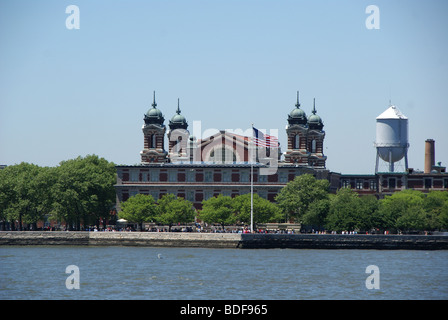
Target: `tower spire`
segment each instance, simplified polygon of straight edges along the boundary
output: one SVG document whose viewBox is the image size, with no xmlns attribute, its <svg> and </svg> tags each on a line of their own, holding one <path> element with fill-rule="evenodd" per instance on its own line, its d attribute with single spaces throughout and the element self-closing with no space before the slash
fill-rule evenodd
<svg viewBox="0 0 448 320">
<path fill-rule="evenodd" d="M 300 107 L 299 98 L 299 91 L 297 91 L 297 102 L 295 106 L 298 108 Z"/>
<path fill-rule="evenodd" d="M 154 109 L 157 105 L 155 99 L 155 91 L 153 91 L 153 102 L 152 106 Z"/>
<path fill-rule="evenodd" d="M 179 114 L 181 113 L 180 109 L 179 98 L 178 99 L 178 104 L 176 113 Z"/>
<path fill-rule="evenodd" d="M 314 97 L 313 105 L 313 109 L 312 113 L 315 114 L 316 114 L 315 102 L 315 98 Z"/>
</svg>

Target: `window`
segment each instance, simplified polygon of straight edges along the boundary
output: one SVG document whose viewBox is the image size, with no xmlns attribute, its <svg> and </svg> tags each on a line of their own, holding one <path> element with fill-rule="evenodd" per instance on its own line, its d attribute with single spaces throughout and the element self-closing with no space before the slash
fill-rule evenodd
<svg viewBox="0 0 448 320">
<path fill-rule="evenodd" d="M 150 173 L 150 178 L 151 182 L 158 182 L 159 180 L 159 170 L 155 169 Z"/>
<path fill-rule="evenodd" d="M 287 181 L 287 173 L 285 172 L 280 172 L 279 175 L 279 182 L 281 182 L 286 183 Z"/>
<path fill-rule="evenodd" d="M 193 202 L 195 201 L 195 192 L 193 191 L 187 191 L 187 198 L 186 200 Z"/>
<path fill-rule="evenodd" d="M 205 171 L 205 182 L 212 182 L 213 176 L 213 175 L 212 171 Z"/>
<path fill-rule="evenodd" d="M 206 190 L 204 193 L 205 200 L 209 199 L 209 198 L 213 197 L 213 191 L 209 190 Z"/>
<path fill-rule="evenodd" d="M 259 175 L 258 178 L 258 182 L 267 182 L 267 175 Z"/>
<path fill-rule="evenodd" d="M 361 190 L 359 189 L 363 189 L 363 180 L 356 180 L 356 189 Z"/>
<path fill-rule="evenodd" d="M 138 181 L 139 179 L 139 172 L 136 170 L 131 170 L 131 181 Z"/>
<path fill-rule="evenodd" d="M 230 176 L 230 172 L 225 170 L 222 173 L 222 181 L 225 182 L 229 182 L 231 181 Z"/>
<path fill-rule="evenodd" d="M 430 178 L 425 178 L 424 180 L 424 184 L 426 189 L 432 188 L 432 179 Z"/>
<path fill-rule="evenodd" d="M 148 148 L 156 148 L 156 135 L 154 134 L 152 134 L 148 136 Z"/>
<path fill-rule="evenodd" d="M 314 138 L 311 143 L 311 153 L 316 153 L 316 141 Z"/>
<path fill-rule="evenodd" d="M 241 172 L 241 182 L 249 182 L 249 172 L 245 171 Z"/>
<path fill-rule="evenodd" d="M 224 143 L 223 145 L 214 148 L 210 153 L 209 161 L 217 163 L 228 163 L 235 162 L 236 160 L 236 154 L 230 149 L 225 147 Z"/>
<path fill-rule="evenodd" d="M 176 182 L 177 180 L 177 172 L 174 170 L 170 170 L 168 173 L 169 182 Z"/>
<path fill-rule="evenodd" d="M 193 169 L 189 171 L 187 171 L 187 182 L 195 182 L 195 179 L 196 175 L 194 170 Z"/>
<path fill-rule="evenodd" d="M 372 190 L 376 190 L 377 188 L 377 184 L 375 180 L 370 180 L 370 189 Z"/>
<path fill-rule="evenodd" d="M 292 148 L 296 149 L 300 149 L 300 137 L 298 133 L 296 136 L 295 134 L 294 141 L 294 147 Z"/>
<path fill-rule="evenodd" d="M 341 184 L 342 188 L 350 188 L 350 180 L 346 179 L 345 179 L 343 180 L 342 180 Z"/>
<path fill-rule="evenodd" d="M 444 188 L 447 189 L 448 189 L 448 179 L 444 179 Z"/>
<path fill-rule="evenodd" d="M 396 187 L 396 178 L 389 178 L 389 189 L 395 189 Z"/>
</svg>

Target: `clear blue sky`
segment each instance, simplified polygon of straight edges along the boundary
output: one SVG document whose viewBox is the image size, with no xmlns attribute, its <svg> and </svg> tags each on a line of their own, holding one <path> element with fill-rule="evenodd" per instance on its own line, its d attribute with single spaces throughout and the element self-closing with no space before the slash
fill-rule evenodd
<svg viewBox="0 0 448 320">
<path fill-rule="evenodd" d="M 309 116 L 315 97 L 317 110 L 326 125 L 325 151 L 328 170 L 346 173 L 373 173 L 375 164 L 375 118 L 387 108 L 390 100 L 409 118 L 410 138 L 409 167 L 423 169 L 425 139 L 436 139 L 436 160 L 448 165 L 447 93 L 448 85 L 448 1 L 377 0 L 323 1 L 278 0 L 130 1 L 38 1 L 0 0 L 0 164 L 10 165 L 24 161 L 50 167 L 79 155 L 96 154 L 118 164 L 135 164 L 140 162 L 139 153 L 143 147 L 143 115 L 151 106 L 153 89 L 156 93 L 158 106 L 165 115 L 165 125 L 175 113 L 179 97 L 182 112 L 192 128 L 193 121 L 200 120 L 202 129 L 249 129 L 252 123 L 259 129 L 278 129 L 281 146 L 285 152 L 287 115 L 293 109 L 299 89 L 301 106 Z M 380 10 L 380 30 L 370 30 L 365 27 L 366 6 L 375 4 Z M 73 4 L 80 8 L 80 30 L 66 29 L 66 7 Z"/>
</svg>

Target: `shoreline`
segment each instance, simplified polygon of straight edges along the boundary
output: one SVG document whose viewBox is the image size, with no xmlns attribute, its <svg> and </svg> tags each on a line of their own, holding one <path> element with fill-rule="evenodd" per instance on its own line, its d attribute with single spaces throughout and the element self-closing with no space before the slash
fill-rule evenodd
<svg viewBox="0 0 448 320">
<path fill-rule="evenodd" d="M 358 234 L 354 235 L 328 234 L 249 234 L 227 233 L 153 232 L 100 232 L 78 231 L 0 231 L 0 246 L 11 245 L 63 245 L 86 246 L 135 246 L 158 247 L 186 247 L 219 248 L 262 249 L 273 248 L 308 249 L 366 249 L 389 250 L 448 250 L 448 236 L 438 235 L 366 235 Z"/>
</svg>

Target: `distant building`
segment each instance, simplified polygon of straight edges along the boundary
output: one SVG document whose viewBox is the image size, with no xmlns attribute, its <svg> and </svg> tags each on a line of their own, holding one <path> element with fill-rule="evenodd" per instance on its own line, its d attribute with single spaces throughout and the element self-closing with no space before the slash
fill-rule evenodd
<svg viewBox="0 0 448 320">
<path fill-rule="evenodd" d="M 117 177 L 116 190 L 118 211 L 121 202 L 138 193 L 152 195 L 157 201 L 165 194 L 170 193 L 191 201 L 197 209 L 201 208 L 203 200 L 221 194 L 233 197 L 251 192 L 251 170 L 253 166 L 253 183 L 254 193 L 273 202 L 275 197 L 286 184 L 297 176 L 307 173 L 314 175 L 318 179 L 327 179 L 330 183 L 330 191 L 335 193 L 338 188 L 350 187 L 361 195 L 373 195 L 380 198 L 398 191 L 410 188 L 426 192 L 430 190 L 448 190 L 448 176 L 442 164 L 434 165 L 433 154 L 428 155 L 424 158 L 432 162 L 429 166 L 431 172 L 417 172 L 406 167 L 406 172 L 379 172 L 359 175 L 331 172 L 326 167 L 326 157 L 323 152 L 325 134 L 323 121 L 317 113 L 315 102 L 310 117 L 300 107 L 298 94 L 295 108 L 288 114 L 286 127 L 287 139 L 287 148 L 283 156 L 280 149 L 256 147 L 256 163 L 251 167 L 251 137 L 239 135 L 222 130 L 204 139 L 197 139 L 189 134 L 187 119 L 181 113 L 179 101 L 175 113 L 166 128 L 164 115 L 157 107 L 154 94 L 152 106 L 144 116 L 143 135 L 143 149 L 140 153 L 141 165 L 117 166 Z M 275 167 L 274 174 L 265 174 L 270 167 Z M 168 137 L 168 147 L 165 146 L 165 137 Z M 434 153 L 433 145 L 429 149 Z"/>
<path fill-rule="evenodd" d="M 234 134 L 223 130 L 211 136 L 199 140 L 189 134 L 187 121 L 181 113 L 179 103 L 175 114 L 169 122 L 167 130 L 164 117 L 157 107 L 154 94 L 153 105 L 144 116 L 143 134 L 144 140 L 141 156 L 141 165 L 125 166 L 117 166 L 117 208 L 119 203 L 138 193 L 151 195 L 157 200 L 168 192 L 191 201 L 197 209 L 201 208 L 202 201 L 219 194 L 234 196 L 249 193 L 251 184 L 250 137 Z M 297 176 L 307 173 L 313 174 L 316 178 L 331 180 L 330 173 L 325 167 L 326 157 L 323 153 L 324 133 L 322 119 L 317 114 L 315 104 L 309 118 L 301 108 L 297 97 L 297 103 L 287 118 L 288 147 L 285 154 L 285 160 L 281 160 L 281 149 L 257 147 L 256 162 L 253 166 L 253 177 L 254 193 L 271 201 L 286 184 Z M 263 174 L 272 164 L 275 165 L 275 174 Z M 165 147 L 165 135 L 167 135 L 169 143 L 167 151 Z M 337 187 L 338 181 L 334 181 L 334 191 Z"/>
</svg>

